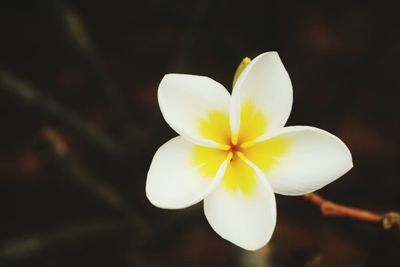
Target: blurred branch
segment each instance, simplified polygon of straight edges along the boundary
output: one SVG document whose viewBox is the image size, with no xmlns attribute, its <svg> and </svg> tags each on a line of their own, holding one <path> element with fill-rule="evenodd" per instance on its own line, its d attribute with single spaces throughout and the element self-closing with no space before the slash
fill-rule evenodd
<svg viewBox="0 0 400 267">
<path fill-rule="evenodd" d="M 112 186 L 99 179 L 95 176 L 87 169 L 69 152 L 68 147 L 61 135 L 51 128 L 44 128 L 41 133 L 41 137 L 47 146 L 47 149 L 55 165 L 64 173 L 66 173 L 69 179 L 79 185 L 91 192 L 98 198 L 110 207 L 126 216 L 135 230 L 138 237 L 143 238 L 147 237 L 150 231 L 149 227 L 141 216 L 140 216 L 131 208 L 127 204 L 117 191 L 112 188 Z"/>
<path fill-rule="evenodd" d="M 61 19 L 65 29 L 71 38 L 72 42 L 76 49 L 85 59 L 93 75 L 97 80 L 98 84 L 103 91 L 104 97 L 109 103 L 112 109 L 120 122 L 124 122 L 126 117 L 126 108 L 121 98 L 117 93 L 117 88 L 107 73 L 104 62 L 98 53 L 86 29 L 82 20 L 74 9 L 71 8 L 65 1 L 59 0 L 52 0 L 53 4 Z"/>
<path fill-rule="evenodd" d="M 126 230 L 126 225 L 118 221 L 112 220 L 97 219 L 61 227 L 52 231 L 45 233 L 27 236 L 22 238 L 12 240 L 4 242 L 0 247 L 0 267 L 4 264 L 10 264 L 18 261 L 30 259 L 41 254 L 46 251 L 62 245 L 79 243 L 85 240 L 89 240 L 104 236 L 114 235 L 115 234 Z"/>
<path fill-rule="evenodd" d="M 0 69 L 0 90 L 4 91 L 12 96 L 16 97 L 30 107 L 36 108 L 48 115 L 58 120 L 67 125 L 83 136 L 87 140 L 103 150 L 113 155 L 120 154 L 123 149 L 107 135 L 80 118 L 79 115 L 70 110 L 55 100 L 39 92 L 32 86 L 27 83 L 27 82 L 15 77 L 11 74 Z"/>
<path fill-rule="evenodd" d="M 321 210 L 322 214 L 326 216 L 330 216 L 350 218 L 356 220 L 368 222 L 373 223 L 382 223 L 383 229 L 390 229 L 396 226 L 399 231 L 400 229 L 400 212 L 390 212 L 383 214 L 381 214 L 365 210 L 343 205 L 337 204 L 325 199 L 319 195 L 315 193 L 310 193 L 303 196 L 303 198 L 312 203 L 318 206 Z"/>
</svg>

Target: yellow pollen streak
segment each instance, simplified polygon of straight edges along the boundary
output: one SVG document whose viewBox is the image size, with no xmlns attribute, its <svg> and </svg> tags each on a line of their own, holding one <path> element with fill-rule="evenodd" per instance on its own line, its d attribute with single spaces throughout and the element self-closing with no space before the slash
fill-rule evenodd
<svg viewBox="0 0 400 267">
<path fill-rule="evenodd" d="M 249 100 L 243 102 L 241 109 L 240 120 L 240 126 L 238 138 L 238 143 L 240 144 L 254 140 L 265 133 L 268 125 L 268 121 L 266 117 L 260 112 L 256 110 L 253 103 Z"/>
<path fill-rule="evenodd" d="M 246 158 L 252 162 L 262 170 L 265 172 L 267 172 L 272 168 L 278 164 L 279 164 L 279 159 L 283 156 L 288 152 L 290 148 L 291 140 L 287 138 L 281 137 L 274 137 L 262 142 L 255 144 L 250 147 L 242 148 L 241 151 L 246 157 Z"/>
<path fill-rule="evenodd" d="M 254 141 L 247 141 L 249 142 L 241 143 L 240 146 L 242 148 L 248 148 L 256 144 L 258 142 Z"/>
<path fill-rule="evenodd" d="M 198 170 L 205 178 L 210 179 L 214 178 L 218 170 L 230 152 L 222 150 L 200 146 L 194 146 L 194 150 L 192 156 L 192 163 L 196 166 L 198 166 Z"/>
<path fill-rule="evenodd" d="M 229 142 L 231 133 L 230 132 L 229 118 L 227 114 L 221 111 L 210 111 L 205 118 L 200 118 L 198 124 L 198 128 L 201 136 L 205 138 L 216 142 L 222 145 L 220 148 L 225 150 L 229 149 Z"/>
<path fill-rule="evenodd" d="M 247 160 L 245 156 L 242 152 L 236 152 L 236 154 L 239 158 L 245 162 Z"/>
<path fill-rule="evenodd" d="M 218 149 L 227 151 L 230 150 L 231 147 L 228 145 L 222 144 L 220 144 L 215 148 Z"/>
<path fill-rule="evenodd" d="M 237 155 L 241 152 L 234 154 L 232 159 L 226 171 L 222 181 L 222 185 L 227 189 L 233 193 L 239 190 L 246 196 L 251 196 L 256 188 L 256 175 L 251 167 L 250 167 Z"/>
<path fill-rule="evenodd" d="M 239 136 L 237 135 L 239 134 L 232 134 L 231 138 L 231 142 L 233 145 L 237 145 Z"/>
</svg>

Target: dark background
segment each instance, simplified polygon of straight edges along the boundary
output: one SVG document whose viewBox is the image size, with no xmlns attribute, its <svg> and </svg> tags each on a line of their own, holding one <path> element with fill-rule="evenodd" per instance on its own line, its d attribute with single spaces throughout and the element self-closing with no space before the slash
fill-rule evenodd
<svg viewBox="0 0 400 267">
<path fill-rule="evenodd" d="M 318 193 L 333 201 L 380 212 L 400 210 L 399 143 L 399 74 L 400 48 L 398 12 L 394 1 L 238 1 L 216 0 L 179 1 L 175 0 L 119 1 L 3 1 L 0 7 L 0 266 L 293 266 L 400 266 L 399 251 L 399 232 L 394 229 L 386 231 L 379 225 L 339 218 L 323 217 L 318 208 L 298 197 L 277 196 L 278 224 L 272 240 L 267 247 L 257 253 L 247 253 L 222 239 L 212 231 L 203 214 L 201 205 L 178 211 L 160 210 L 150 205 L 144 194 L 146 173 L 155 150 L 175 134 L 164 121 L 158 107 L 156 95 L 158 84 L 165 73 L 176 72 L 209 76 L 229 88 L 237 65 L 244 56 L 253 57 L 265 51 L 277 50 L 291 77 L 294 88 L 294 106 L 288 125 L 309 125 L 325 129 L 338 136 L 348 145 L 353 154 L 354 168 L 343 177 Z"/>
</svg>

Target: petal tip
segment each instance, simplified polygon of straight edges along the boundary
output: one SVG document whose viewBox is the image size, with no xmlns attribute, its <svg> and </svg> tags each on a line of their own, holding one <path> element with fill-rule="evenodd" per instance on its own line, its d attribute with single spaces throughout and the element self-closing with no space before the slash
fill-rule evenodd
<svg viewBox="0 0 400 267">
<path fill-rule="evenodd" d="M 269 239 L 268 241 L 262 244 L 257 245 L 253 246 L 248 246 L 236 245 L 248 251 L 256 251 L 262 248 L 268 244 L 269 243 Z"/>
<path fill-rule="evenodd" d="M 279 53 L 276 51 L 269 51 L 262 53 L 255 58 L 256 60 L 256 58 L 265 57 L 275 57 L 280 58 Z"/>
</svg>

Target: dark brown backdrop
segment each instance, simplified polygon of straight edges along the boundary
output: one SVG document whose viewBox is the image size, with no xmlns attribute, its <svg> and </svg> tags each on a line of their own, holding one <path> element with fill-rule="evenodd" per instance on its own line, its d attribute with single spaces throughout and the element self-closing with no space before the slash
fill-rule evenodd
<svg viewBox="0 0 400 267">
<path fill-rule="evenodd" d="M 311 125 L 325 129 L 342 138 L 352 151 L 355 167 L 346 175 L 319 192 L 324 196 L 335 201 L 380 212 L 400 210 L 399 143 L 399 76 L 400 44 L 398 26 L 398 12 L 393 1 L 242 1 L 212 0 L 182 1 L 174 0 L 122 1 L 10 1 L 2 0 L 0 7 L 0 266 L 249 266 L 242 263 L 248 255 L 218 237 L 207 224 L 200 205 L 183 211 L 163 211 L 150 205 L 144 196 L 146 173 L 155 150 L 175 134 L 162 119 L 156 97 L 158 83 L 165 73 L 176 72 L 210 76 L 229 88 L 236 66 L 244 56 L 253 57 L 264 51 L 277 50 L 290 74 L 294 88 L 294 107 L 288 125 Z M 278 225 L 270 246 L 261 253 L 269 255 L 272 266 L 399 266 L 399 234 L 395 231 L 383 231 L 380 226 L 343 219 L 322 217 L 317 208 L 299 198 L 278 196 Z"/>
</svg>

